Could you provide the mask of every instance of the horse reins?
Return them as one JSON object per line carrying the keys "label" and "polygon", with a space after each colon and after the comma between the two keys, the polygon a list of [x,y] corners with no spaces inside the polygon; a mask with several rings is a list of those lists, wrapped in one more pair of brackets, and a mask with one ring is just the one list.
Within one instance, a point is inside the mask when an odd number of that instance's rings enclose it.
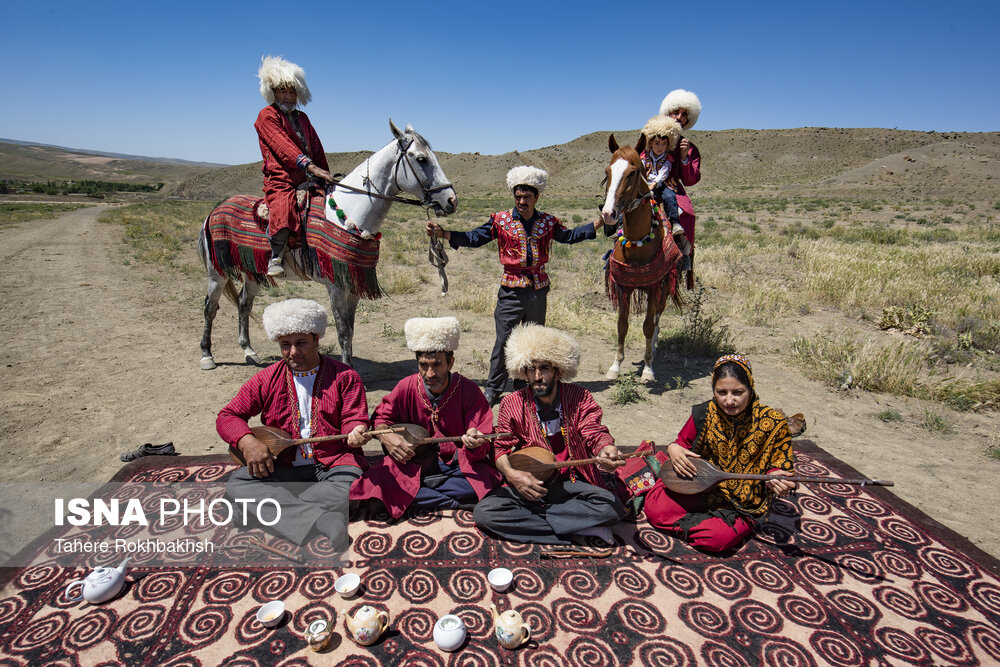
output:
{"label": "horse reins", "polygon": [[[449,182],[430,188],[425,185],[418,172],[412,164],[407,152],[414,140],[410,138],[410,142],[404,145],[401,140],[397,140],[400,150],[400,155],[396,160],[393,170],[393,182],[399,192],[403,190],[399,185],[398,180],[400,166],[404,160],[420,186],[424,197],[423,201],[415,199],[389,195],[379,192],[374,183],[370,178],[370,174],[365,175],[364,182],[370,189],[363,189],[344,184],[340,181],[333,182],[333,186],[361,194],[365,194],[375,198],[387,201],[419,206],[429,209],[432,205],[431,196],[436,193],[454,186]],[[370,170],[370,158],[365,161]]]}

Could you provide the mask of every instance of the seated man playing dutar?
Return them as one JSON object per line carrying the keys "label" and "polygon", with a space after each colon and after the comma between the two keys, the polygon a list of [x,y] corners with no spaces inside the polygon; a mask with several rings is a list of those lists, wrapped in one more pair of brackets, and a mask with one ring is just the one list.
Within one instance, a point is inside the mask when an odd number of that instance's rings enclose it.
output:
{"label": "seated man playing dutar", "polygon": [[[562,331],[533,324],[515,327],[506,344],[506,364],[510,375],[527,381],[529,385],[504,397],[500,404],[497,430],[514,434],[495,440],[496,464],[507,483],[492,492],[476,506],[473,516],[477,525],[492,534],[515,542],[570,545],[573,535],[593,535],[613,544],[610,527],[622,517],[623,509],[616,477],[602,475],[600,471],[610,473],[623,464],[609,430],[601,422],[603,413],[589,391],[578,385],[562,381],[575,377],[580,361],[580,347],[574,339]],[[551,451],[557,462],[598,457],[598,463],[563,469],[544,484],[529,472],[513,468],[507,457],[518,449],[539,445]]]}
{"label": "seated man playing dutar", "polygon": [[377,435],[387,455],[373,465],[352,488],[351,500],[379,499],[394,519],[399,518],[408,508],[425,509],[470,509],[501,481],[491,459],[492,445],[483,435],[493,433],[493,416],[486,398],[476,384],[453,370],[460,334],[459,321],[453,317],[409,319],[404,327],[408,347],[416,356],[417,372],[401,380],[382,400],[375,409],[371,420],[374,430],[398,424],[414,424],[424,428],[432,438],[453,436],[461,441],[414,446],[398,433]]}
{"label": "seated man playing dutar", "polygon": [[[269,525],[278,517],[271,503],[259,504],[265,498],[276,500],[280,508],[280,519],[272,528],[289,540],[300,545],[305,543],[314,529],[328,538],[336,551],[344,552],[348,545],[348,491],[366,465],[361,447],[370,439],[365,388],[358,373],[344,363],[319,354],[319,340],[326,331],[328,317],[323,307],[313,300],[291,299],[269,305],[263,312],[263,326],[269,338],[279,344],[282,360],[256,373],[241,388],[233,400],[219,412],[216,426],[221,438],[241,453],[248,464],[232,473],[225,493],[234,500],[254,499],[262,521]],[[293,438],[347,434],[347,439],[288,447],[276,457],[253,434],[247,420],[259,414],[263,425],[281,428]]]}

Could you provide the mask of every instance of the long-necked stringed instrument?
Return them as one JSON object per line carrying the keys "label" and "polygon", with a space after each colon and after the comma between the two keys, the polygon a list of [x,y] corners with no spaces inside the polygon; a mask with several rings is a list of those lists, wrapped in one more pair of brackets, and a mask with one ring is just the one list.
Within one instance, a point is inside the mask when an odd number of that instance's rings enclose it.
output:
{"label": "long-necked stringed instrument", "polygon": [[[596,463],[599,459],[595,457],[564,461],[556,461],[554,455],[549,449],[539,446],[531,446],[522,448],[508,455],[507,460],[514,469],[531,473],[541,482],[545,482],[559,469]],[[616,459],[620,460],[650,454],[650,451],[636,452],[621,454]]]}
{"label": "long-necked stringed instrument", "polygon": [[894,486],[893,482],[888,480],[866,479],[848,479],[832,477],[820,477],[733,473],[723,471],[703,459],[690,457],[686,459],[695,466],[697,472],[694,477],[687,478],[679,476],[670,464],[665,464],[661,467],[660,478],[668,490],[685,495],[697,494],[711,489],[723,481],[733,479],[762,480],[779,480],[793,482],[882,486]]}
{"label": "long-necked stringed instrument", "polygon": [[[410,423],[400,423],[393,426],[393,432],[399,433],[407,443],[416,447],[425,445],[449,442],[461,442],[463,436],[430,437],[429,431],[425,428],[419,425]],[[494,433],[479,436],[482,438],[490,440],[501,437],[509,437],[512,433]]]}
{"label": "long-necked stringed instrument", "polygon": [[[350,434],[343,434],[294,439],[286,432],[279,428],[266,426],[251,427],[252,434],[268,448],[272,455],[276,457],[283,451],[289,447],[310,443],[324,442],[347,439]],[[242,453],[237,448],[229,447],[229,453],[234,461],[245,466],[246,462]],[[372,435],[376,435],[393,432],[403,432],[403,426],[395,426],[390,428],[386,428],[367,432]]]}

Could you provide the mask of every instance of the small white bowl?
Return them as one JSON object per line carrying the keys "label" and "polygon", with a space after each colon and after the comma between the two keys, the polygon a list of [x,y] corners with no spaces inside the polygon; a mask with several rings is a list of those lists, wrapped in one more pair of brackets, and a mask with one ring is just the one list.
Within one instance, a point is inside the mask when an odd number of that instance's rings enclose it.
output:
{"label": "small white bowl", "polygon": [[507,590],[511,584],[513,579],[513,574],[509,569],[501,567],[490,570],[487,576],[489,582],[495,591],[499,592],[503,592]]}
{"label": "small white bowl", "polygon": [[437,646],[443,651],[450,652],[459,649],[466,638],[467,630],[463,621],[459,616],[452,614],[448,614],[438,619],[433,629],[433,638]]}
{"label": "small white bowl", "polygon": [[261,606],[258,610],[256,617],[257,621],[266,627],[271,628],[277,626],[283,619],[285,612],[285,606],[283,601],[271,601]]}
{"label": "small white bowl", "polygon": [[340,594],[342,598],[347,599],[355,595],[359,589],[361,581],[359,575],[354,573],[348,573],[339,577],[335,582],[335,590]]}

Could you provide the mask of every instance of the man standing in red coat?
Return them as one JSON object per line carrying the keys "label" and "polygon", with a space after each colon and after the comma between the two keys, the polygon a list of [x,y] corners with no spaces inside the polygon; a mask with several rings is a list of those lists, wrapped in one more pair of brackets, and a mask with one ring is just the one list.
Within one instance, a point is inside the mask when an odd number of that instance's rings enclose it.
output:
{"label": "man standing in red coat", "polygon": [[264,184],[263,189],[269,212],[268,234],[270,238],[272,255],[267,268],[267,275],[277,278],[285,274],[281,259],[289,239],[298,237],[301,230],[301,214],[296,196],[297,189],[311,175],[328,182],[332,181],[324,149],[306,114],[297,108],[298,104],[305,105],[312,99],[302,68],[280,57],[268,56],[263,59],[258,73],[261,94],[268,103],[260,112],[254,125],[258,135],[263,161]]}
{"label": "man standing in red coat", "polygon": [[496,337],[484,393],[491,406],[498,404],[509,377],[503,351],[513,327],[526,322],[544,325],[550,281],[545,269],[552,241],[569,244],[596,238],[596,231],[604,224],[601,219],[572,228],[566,228],[557,217],[536,209],[536,204],[547,183],[548,173],[536,167],[523,165],[512,168],[507,174],[506,180],[514,198],[515,208],[494,213],[486,223],[469,232],[447,231],[434,221],[427,221],[427,235],[447,239],[452,248],[479,247],[496,239],[503,271],[494,314]]}
{"label": "man standing in red coat", "polygon": [[452,370],[460,333],[459,321],[454,317],[432,318],[413,318],[407,321],[404,328],[408,348],[415,353],[418,372],[400,380],[375,409],[371,420],[375,429],[402,423],[411,423],[423,427],[434,437],[456,437],[460,441],[423,445],[416,448],[397,433],[377,435],[387,453],[379,463],[374,464],[351,489],[351,499],[375,498],[381,500],[393,518],[399,518],[408,507],[427,509],[448,509],[469,508],[500,483],[500,476],[492,462],[492,446],[482,435],[493,433],[493,414],[478,385]]}

